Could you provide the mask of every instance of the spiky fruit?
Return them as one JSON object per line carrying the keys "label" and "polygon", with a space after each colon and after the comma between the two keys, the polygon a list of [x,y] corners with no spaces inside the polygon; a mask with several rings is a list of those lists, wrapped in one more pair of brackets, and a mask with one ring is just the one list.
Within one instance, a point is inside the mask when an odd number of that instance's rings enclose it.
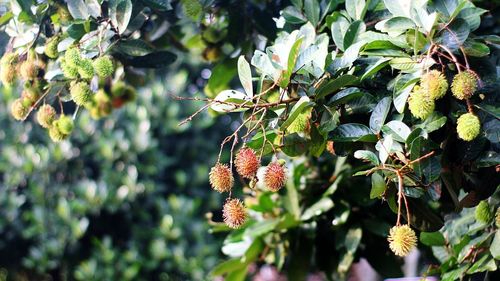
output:
{"label": "spiky fruit", "polygon": [[448,88],[448,83],[445,76],[441,72],[437,70],[432,70],[427,72],[421,77],[420,81],[420,85],[422,89],[430,98],[434,100],[442,98],[445,95]]}
{"label": "spiky fruit", "polygon": [[69,66],[78,68],[79,65],[82,58],[81,57],[79,50],[75,47],[71,47],[66,50],[64,58],[65,59],[65,63]]}
{"label": "spiky fruit", "polygon": [[53,126],[49,128],[49,135],[51,139],[55,142],[59,142],[67,138],[70,135],[62,133],[58,127],[57,126]]}
{"label": "spiky fruit", "polygon": [[310,126],[309,121],[311,117],[312,108],[309,108],[300,113],[296,118],[289,126],[286,130],[289,134],[293,133],[306,132],[310,130]]}
{"label": "spiky fruit", "polygon": [[81,59],[78,65],[78,72],[82,79],[91,79],[94,75],[94,68],[91,60],[89,59]]}
{"label": "spiky fruit", "polygon": [[71,117],[65,115],[61,115],[58,119],[53,122],[55,128],[56,126],[60,133],[67,135],[71,134],[72,131],[74,127],[74,125],[73,121]]}
{"label": "spiky fruit", "polygon": [[244,206],[242,202],[238,199],[234,198],[235,199],[227,199],[223,207],[223,218],[225,223],[231,228],[236,229],[241,227],[245,223],[246,219],[246,211]]}
{"label": "spiky fruit", "polygon": [[78,68],[74,66],[67,64],[65,58],[63,57],[60,62],[60,66],[64,76],[67,78],[71,79],[75,79],[78,78],[79,73],[78,72]]}
{"label": "spiky fruit", "polygon": [[215,46],[210,46],[206,48],[205,49],[202,54],[203,58],[207,61],[213,63],[213,62],[217,62],[220,58],[222,53],[219,47]]}
{"label": "spiky fruit", "polygon": [[424,93],[421,87],[416,86],[414,90],[410,95],[408,102],[409,109],[413,116],[420,119],[425,119],[434,111],[435,105],[434,100]]}
{"label": "spiky fruit", "polygon": [[128,85],[123,82],[119,81],[119,82],[113,84],[112,88],[111,89],[111,94],[113,98],[112,100],[112,104],[114,108],[118,108],[122,106],[123,106],[124,103],[132,101],[136,98],[136,92],[134,88]]}
{"label": "spiky fruit", "polygon": [[477,221],[487,224],[488,223],[493,219],[493,215],[491,212],[489,203],[485,200],[483,200],[476,206],[475,213],[475,217]]}
{"label": "spiky fruit", "polygon": [[51,106],[47,104],[43,104],[38,110],[36,117],[38,122],[42,127],[46,128],[50,128],[55,119],[56,113],[55,109]]}
{"label": "spiky fruit", "polygon": [[35,104],[38,100],[40,96],[40,95],[39,91],[35,88],[25,88],[22,93],[22,95],[21,95],[24,100],[31,105]]}
{"label": "spiky fruit", "polygon": [[260,165],[260,162],[253,149],[247,148],[241,148],[238,152],[235,158],[235,164],[237,172],[244,178],[250,179],[254,178]]}
{"label": "spiky fruit", "polygon": [[88,102],[89,102],[92,96],[92,92],[88,83],[84,82],[77,82],[72,84],[70,89],[70,93],[73,101],[78,105],[83,106]]}
{"label": "spiky fruit", "polygon": [[19,71],[21,77],[26,80],[32,80],[36,78],[38,74],[40,67],[39,62],[35,61],[37,60],[28,59],[27,60],[23,62],[20,66]]}
{"label": "spiky fruit", "polygon": [[54,59],[58,57],[58,44],[59,44],[61,40],[60,36],[53,36],[47,40],[44,51],[47,56],[48,57]]}
{"label": "spiky fruit", "polygon": [[108,56],[103,56],[94,60],[93,64],[95,71],[99,77],[105,78],[113,74],[114,70],[114,66],[112,61],[110,57]]}
{"label": "spiky fruit", "polygon": [[335,151],[334,142],[332,141],[328,141],[326,145],[326,150],[333,155],[335,155]]}
{"label": "spiky fruit", "polygon": [[221,193],[230,191],[234,184],[234,180],[232,172],[228,166],[224,164],[218,163],[210,170],[209,176],[209,181],[213,189]]}
{"label": "spiky fruit", "polygon": [[25,120],[29,112],[29,107],[26,103],[23,98],[19,98],[15,100],[11,106],[11,114],[14,118],[15,119],[20,121]]}
{"label": "spiky fruit", "polygon": [[477,89],[478,85],[478,80],[476,76],[472,72],[468,71],[464,71],[457,74],[453,79],[451,87],[452,94],[458,99],[462,100],[470,98],[474,93]]}
{"label": "spiky fruit", "polygon": [[479,118],[475,115],[471,113],[465,113],[458,118],[457,123],[457,132],[460,139],[467,141],[471,141],[475,139],[479,134],[480,132],[481,126]]}
{"label": "spiky fruit", "polygon": [[59,5],[57,11],[57,15],[58,15],[61,22],[64,23],[65,23],[71,20],[72,18],[71,14],[68,9],[65,5]]}
{"label": "spiky fruit", "polygon": [[399,226],[395,226],[390,229],[389,237],[388,238],[389,246],[392,252],[398,256],[403,257],[408,255],[416,246],[417,242],[417,238],[415,232],[411,229],[409,225],[403,225]]}
{"label": "spiky fruit", "polygon": [[283,164],[276,161],[271,163],[266,167],[264,175],[264,183],[267,189],[274,192],[279,191],[285,184],[287,179],[286,170],[284,166],[284,162]]}
{"label": "spiky fruit", "polygon": [[112,111],[112,107],[110,98],[104,90],[100,89],[94,96],[90,103],[86,103],[86,107],[89,111],[92,118],[96,119],[100,119],[102,117],[109,115]]}
{"label": "spiky fruit", "polygon": [[17,65],[18,58],[17,54],[13,53],[7,53],[1,58],[0,63],[0,79],[4,85],[9,85],[13,84],[17,77],[16,65]]}

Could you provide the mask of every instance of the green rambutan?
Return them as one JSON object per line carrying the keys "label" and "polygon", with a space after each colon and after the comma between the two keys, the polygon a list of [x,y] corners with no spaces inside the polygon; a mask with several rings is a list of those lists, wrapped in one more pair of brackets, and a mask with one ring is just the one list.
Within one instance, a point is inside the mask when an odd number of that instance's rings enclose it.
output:
{"label": "green rambutan", "polygon": [[427,72],[421,77],[420,82],[420,86],[424,93],[428,95],[431,99],[435,100],[444,97],[448,88],[448,83],[445,76],[441,72],[437,70],[432,70]]}
{"label": "green rambutan", "polygon": [[114,70],[114,67],[113,62],[109,56],[102,56],[94,60],[93,65],[98,76],[104,78],[109,76],[113,74]]}
{"label": "green rambutan", "polygon": [[419,86],[416,86],[413,91],[410,95],[408,102],[409,109],[413,116],[420,119],[425,119],[434,111],[435,105],[434,100],[425,94]]}
{"label": "green rambutan", "polygon": [[475,74],[470,71],[464,71],[455,75],[451,87],[452,94],[458,99],[462,100],[471,98],[478,87],[478,80]]}
{"label": "green rambutan", "polygon": [[83,106],[92,99],[92,92],[88,83],[82,81],[80,82],[73,82],[70,88],[70,92],[72,100],[78,105]]}
{"label": "green rambutan", "polygon": [[480,121],[478,117],[472,113],[465,113],[458,118],[457,123],[457,132],[460,139],[467,141],[471,141],[476,138],[479,134],[480,133],[481,125]]}

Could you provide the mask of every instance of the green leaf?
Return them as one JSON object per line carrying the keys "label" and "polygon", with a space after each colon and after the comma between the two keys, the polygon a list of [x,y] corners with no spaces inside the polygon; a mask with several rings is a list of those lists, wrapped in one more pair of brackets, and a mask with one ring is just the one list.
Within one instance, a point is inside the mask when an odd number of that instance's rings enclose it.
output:
{"label": "green leaf", "polygon": [[305,0],[304,3],[304,8],[305,14],[308,20],[316,27],[319,21],[320,12],[320,8],[319,4],[317,0]]}
{"label": "green leaf", "polygon": [[234,258],[225,261],[215,266],[210,273],[210,275],[214,277],[216,276],[220,276],[226,274],[230,272],[236,271],[246,267],[247,263],[241,262],[241,258]]}
{"label": "green leaf", "polygon": [[365,150],[358,150],[354,153],[354,157],[358,159],[362,159],[363,160],[368,161],[374,165],[374,166],[378,166],[380,163],[378,158],[376,154],[371,151]]}
{"label": "green leaf", "polygon": [[372,174],[371,179],[371,183],[372,185],[370,193],[370,199],[381,198],[382,194],[384,193],[386,189],[386,185],[385,180],[383,176],[376,172]]}
{"label": "green leaf", "polygon": [[404,17],[411,18],[411,14],[410,11],[412,7],[411,2],[410,2],[406,0],[384,0],[385,7],[395,16],[398,17]]}
{"label": "green leaf", "polygon": [[109,16],[113,25],[117,29],[120,34],[124,32],[126,29],[130,20],[132,11],[132,4],[131,0],[109,0]]}
{"label": "green leaf", "polygon": [[443,31],[441,39],[442,43],[447,47],[452,50],[457,50],[461,46],[462,46],[469,35],[470,29],[466,21],[461,18],[456,19]]}
{"label": "green leaf", "polygon": [[286,88],[290,82],[290,79],[298,57],[300,49],[303,39],[299,38],[293,45],[290,50],[289,57],[288,55],[288,59],[287,70],[283,71],[279,81],[279,86],[282,88]]}
{"label": "green leaf", "polygon": [[484,57],[489,55],[490,54],[490,50],[488,46],[487,45],[474,40],[467,39],[464,44],[464,48],[463,48],[466,55],[474,57]]}
{"label": "green leaf", "polygon": [[336,94],[328,101],[327,105],[331,107],[338,106],[336,105],[344,104],[351,100],[358,98],[364,95],[366,93],[361,92],[361,90],[357,88],[353,87],[351,88],[347,88],[341,91]]}
{"label": "green leaf", "polygon": [[352,19],[357,20],[362,20],[366,11],[366,4],[365,0],[346,0],[345,3],[345,7],[347,12]]}
{"label": "green leaf", "polygon": [[447,118],[440,113],[436,111],[435,111],[426,119],[420,124],[417,125],[416,128],[420,128],[425,129],[426,133],[430,133],[439,129],[446,124]]}
{"label": "green leaf", "polygon": [[141,0],[145,5],[151,7],[149,8],[155,9],[161,11],[171,10],[172,8],[171,4],[171,0]]}
{"label": "green leaf", "polygon": [[10,11],[9,11],[5,13],[1,16],[0,17],[0,26],[2,26],[8,23],[13,17],[13,13]]}
{"label": "green leaf", "polygon": [[348,48],[344,46],[344,37],[350,25],[349,21],[343,16],[338,12],[333,12],[332,17],[333,21],[331,25],[332,37],[334,41],[336,46],[341,50],[343,51]]}
{"label": "green leaf", "polygon": [[375,64],[370,65],[370,66],[361,77],[360,80],[362,81],[375,75],[376,73],[389,64],[390,59],[388,58],[381,58],[374,63]]}
{"label": "green leaf", "polygon": [[309,98],[306,96],[302,96],[295,104],[292,108],[288,117],[286,121],[280,126],[280,130],[285,131],[292,123],[304,110],[312,105]]}
{"label": "green leaf", "polygon": [[438,231],[434,232],[421,232],[420,235],[420,242],[425,245],[430,246],[444,246],[446,243],[445,239],[442,233]]}
{"label": "green leaf", "polygon": [[116,51],[132,56],[143,56],[151,53],[155,50],[144,41],[140,39],[128,39],[130,40],[120,41],[115,48]]}
{"label": "green leaf", "polygon": [[269,219],[261,221],[259,221],[245,229],[244,235],[252,238],[253,239],[273,231],[280,221],[280,220],[276,218],[277,219]]}
{"label": "green leaf", "polygon": [[410,135],[411,131],[409,127],[407,125],[400,121],[391,121],[386,124],[381,129],[384,133],[392,136],[394,140],[404,143],[408,136]]}
{"label": "green leaf", "polygon": [[292,133],[294,134],[289,134],[284,136],[282,150],[287,156],[294,157],[304,154],[307,151],[309,142],[305,139],[297,134],[298,133]]}
{"label": "green leaf", "polygon": [[488,11],[477,7],[467,7],[469,8],[462,9],[458,15],[458,17],[465,20],[469,26],[471,31],[473,31],[477,29],[480,25],[481,21],[481,15],[487,12]]}
{"label": "green leaf", "polygon": [[500,260],[500,230],[497,230],[495,234],[494,238],[490,246],[490,251],[492,255],[496,260]]}
{"label": "green leaf", "polygon": [[358,42],[360,34],[364,33],[366,31],[366,27],[363,21],[359,20],[358,20],[351,23],[346,31],[343,42],[343,47],[347,49],[349,47],[353,44],[357,42]]}
{"label": "green leaf", "polygon": [[242,108],[237,109],[236,105],[230,104],[226,104],[230,102],[240,104],[244,102],[249,102],[248,96],[244,93],[234,90],[224,90],[217,95],[214,99],[215,102],[211,105],[211,109],[218,112],[224,112],[243,111],[246,109]]}
{"label": "green leaf", "polygon": [[252,76],[250,66],[249,64],[244,57],[245,56],[240,56],[238,60],[238,73],[240,81],[248,97],[253,97],[254,93],[253,94]]}
{"label": "green leaf", "polygon": [[370,117],[369,125],[371,130],[376,133],[379,133],[381,129],[385,122],[387,116],[390,110],[392,98],[390,97],[383,97],[378,103],[373,110]]}
{"label": "green leaf", "polygon": [[497,268],[495,261],[490,255],[486,254],[485,254],[477,261],[467,270],[467,274],[473,274],[481,272],[490,271],[494,272],[498,269]]}
{"label": "green leaf", "polygon": [[68,9],[71,15],[74,19],[82,19],[87,20],[89,17],[89,12],[87,6],[84,2],[83,0],[74,0],[70,1],[67,1]]}
{"label": "green leaf", "polygon": [[335,92],[341,88],[350,85],[356,84],[358,81],[357,77],[352,75],[347,74],[339,77],[333,80],[331,80],[323,84],[319,87],[317,89],[315,95],[316,99],[320,99],[326,96]]}
{"label": "green leaf", "polygon": [[335,130],[330,133],[330,139],[337,142],[354,142],[358,141],[371,142],[376,142],[377,138],[369,128],[362,124],[352,123],[344,124],[338,126]]}
{"label": "green leaf", "polygon": [[292,24],[301,24],[307,21],[306,17],[295,7],[293,6],[289,6],[284,9],[283,8],[282,14],[286,21]]}
{"label": "green leaf", "polygon": [[327,197],[323,197],[318,201],[303,212],[300,219],[303,221],[306,221],[316,216],[318,216],[331,209],[334,205],[334,203],[331,199]]}
{"label": "green leaf", "polygon": [[[428,183],[432,182],[438,178],[440,174],[441,170],[441,165],[438,156],[432,156],[412,164],[413,169],[417,175],[421,177],[425,176]],[[410,159],[415,160],[429,153],[434,146],[427,140],[421,136],[415,139],[411,144],[410,151]]]}

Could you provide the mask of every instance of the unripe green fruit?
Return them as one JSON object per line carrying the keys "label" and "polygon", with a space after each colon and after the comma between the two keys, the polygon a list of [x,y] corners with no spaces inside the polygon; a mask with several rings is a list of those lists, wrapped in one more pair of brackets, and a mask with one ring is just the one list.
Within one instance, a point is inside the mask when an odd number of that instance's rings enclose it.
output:
{"label": "unripe green fruit", "polygon": [[493,219],[493,215],[491,212],[490,207],[487,201],[486,200],[482,200],[476,207],[475,212],[475,216],[476,220],[481,222],[484,223],[488,223]]}
{"label": "unripe green fruit", "polygon": [[69,11],[65,5],[59,5],[58,10],[57,8],[57,13],[59,16],[61,22],[64,23],[65,23],[71,20],[72,18],[72,17]]}
{"label": "unripe green fruit", "polygon": [[[51,139],[55,142],[59,142],[65,139],[70,135],[66,134],[63,134],[59,129],[57,126],[51,126],[49,129],[49,135]],[[57,120],[53,122],[55,123]]]}
{"label": "unripe green fruit", "polygon": [[448,83],[444,75],[440,71],[436,70],[431,70],[423,75],[420,80],[420,84],[421,88],[430,98],[434,100],[442,98],[445,95],[448,88]]}
{"label": "unripe green fruit", "polygon": [[11,106],[11,114],[14,118],[15,119],[20,121],[25,120],[29,112],[29,107],[25,105],[22,98],[19,98],[15,100]]}
{"label": "unripe green fruit", "polygon": [[72,84],[70,89],[70,93],[73,101],[78,105],[83,106],[88,102],[90,101],[92,96],[92,92],[88,83],[84,82],[77,82]]}
{"label": "unripe green fruit", "polygon": [[45,47],[45,53],[47,56],[48,57],[54,59],[58,57],[58,44],[60,43],[61,39],[59,36],[54,36],[47,40]]}
{"label": "unripe green fruit", "polygon": [[78,68],[79,65],[81,60],[81,56],[79,50],[75,47],[71,47],[66,50],[64,58],[65,59],[65,63],[69,66]]}
{"label": "unripe green fruit", "polygon": [[109,76],[113,74],[114,70],[114,66],[112,61],[110,57],[108,56],[104,56],[97,58],[93,63],[94,69],[98,76],[104,78]]}
{"label": "unripe green fruit", "polygon": [[74,79],[78,78],[78,68],[76,67],[71,66],[67,64],[64,58],[62,58],[60,63],[61,69],[63,73],[64,76],[69,79]]}
{"label": "unripe green fruit", "polygon": [[467,113],[460,116],[457,121],[457,131],[459,138],[460,138],[466,141],[471,141],[477,137],[479,135],[481,126],[479,118],[475,115],[471,113]]}
{"label": "unripe green fruit", "polygon": [[456,98],[461,100],[468,99],[472,96],[477,89],[478,85],[478,81],[476,76],[472,72],[468,71],[464,71],[454,76],[451,88],[452,93]]}
{"label": "unripe green fruit", "polygon": [[39,92],[36,89],[32,88],[25,88],[21,95],[24,100],[25,100],[31,105],[37,102],[40,96]]}
{"label": "unripe green fruit", "polygon": [[0,79],[4,85],[10,85],[14,83],[16,79],[17,75],[16,67],[18,58],[17,54],[13,53],[7,53],[1,58],[0,63]]}
{"label": "unripe green fruit", "polygon": [[94,68],[91,60],[89,59],[81,59],[78,66],[78,72],[83,79],[91,79],[94,75]]}
{"label": "unripe green fruit", "polygon": [[311,117],[312,108],[309,108],[299,114],[295,120],[291,123],[287,129],[287,132],[291,134],[292,133],[305,132],[309,131],[310,127],[309,121]]}
{"label": "unripe green fruit", "polygon": [[409,109],[413,116],[420,119],[425,119],[434,111],[435,105],[434,100],[425,94],[420,87],[416,86],[413,92],[412,92],[408,101]]}
{"label": "unripe green fruit", "polygon": [[56,113],[55,109],[51,106],[47,104],[44,104],[39,108],[36,116],[38,122],[42,127],[46,128],[50,128],[55,119]]}
{"label": "unripe green fruit", "polygon": [[54,121],[54,127],[58,127],[57,128],[61,134],[67,135],[71,134],[72,131],[74,127],[74,125],[73,121],[71,117],[65,115],[61,115],[58,119]]}

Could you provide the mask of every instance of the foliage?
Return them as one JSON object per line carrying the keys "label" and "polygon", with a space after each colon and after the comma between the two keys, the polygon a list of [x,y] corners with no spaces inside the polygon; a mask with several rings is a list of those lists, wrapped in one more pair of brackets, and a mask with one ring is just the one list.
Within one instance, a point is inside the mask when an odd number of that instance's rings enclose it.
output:
{"label": "foliage", "polygon": [[[11,71],[21,62],[25,92],[33,88],[45,90],[34,95],[23,94],[14,104],[12,115],[23,121],[41,102],[59,105],[59,115],[70,111],[76,124],[72,144],[97,131],[86,130],[85,117],[77,105],[86,107],[94,118],[106,116],[110,110],[134,99],[134,89],[129,85],[144,68],[161,67],[176,62],[176,55],[190,67],[191,54],[199,54],[208,62],[216,63],[207,82],[200,82],[207,97],[174,95],[177,99],[206,102],[180,124],[192,124],[194,117],[208,108],[211,115],[237,113],[242,120],[222,142],[209,177],[213,188],[219,192],[229,191],[222,215],[210,217],[211,232],[229,232],[221,251],[231,258],[213,268],[211,277],[222,275],[228,280],[245,280],[254,264],[272,264],[292,280],[304,280],[308,274],[320,272],[329,280],[345,280],[353,263],[363,256],[381,276],[399,276],[401,260],[391,250],[402,257],[415,247],[415,238],[419,237],[418,247],[428,260],[420,272],[424,275],[439,274],[443,280],[463,279],[468,275],[486,276],[485,272],[496,271],[498,262],[498,227],[492,219],[475,222],[477,204],[487,199],[491,213],[498,213],[499,199],[498,155],[499,151],[498,124],[498,48],[500,42],[495,25],[496,5],[486,3],[494,15],[466,0],[366,0],[216,1],[113,1],[47,1],[31,9],[32,1],[13,1],[13,10],[1,18],[11,39],[9,54],[2,62],[2,80],[10,85],[14,79]],[[74,278],[89,279],[97,263],[111,264],[114,260],[107,253],[115,244],[103,238],[95,247],[100,250],[78,268]],[[95,278],[134,278],[135,268],[143,265],[151,269],[159,265],[140,261],[133,265],[134,254],[121,249],[123,273],[103,272]],[[247,149],[259,159],[237,181],[232,173],[239,149]],[[115,72],[110,78],[98,78],[94,72],[110,74],[110,64],[96,67],[104,55],[110,55]],[[136,169],[153,178],[162,159],[153,153],[150,170]],[[126,140],[142,138],[141,127],[127,126]],[[154,243],[152,255],[163,258],[162,241]],[[56,140],[70,137],[55,121],[58,134]],[[43,52],[43,45],[57,39],[58,57],[52,45]],[[156,109],[129,111],[139,118]],[[113,160],[118,153],[108,147],[102,153]],[[129,157],[121,138],[114,146],[123,149],[122,157]],[[169,202],[168,207],[155,209],[159,213],[168,212],[175,203]],[[100,130],[106,141],[113,127]],[[160,115],[156,122],[161,122],[171,116]],[[207,164],[210,159],[200,157],[200,162]],[[186,179],[192,179],[192,172],[185,172]],[[161,187],[150,184],[153,193]],[[116,202],[115,208],[123,208],[124,203]],[[147,241],[159,241],[147,235]],[[103,141],[92,135],[93,142]],[[216,142],[203,145],[218,147]]]}

